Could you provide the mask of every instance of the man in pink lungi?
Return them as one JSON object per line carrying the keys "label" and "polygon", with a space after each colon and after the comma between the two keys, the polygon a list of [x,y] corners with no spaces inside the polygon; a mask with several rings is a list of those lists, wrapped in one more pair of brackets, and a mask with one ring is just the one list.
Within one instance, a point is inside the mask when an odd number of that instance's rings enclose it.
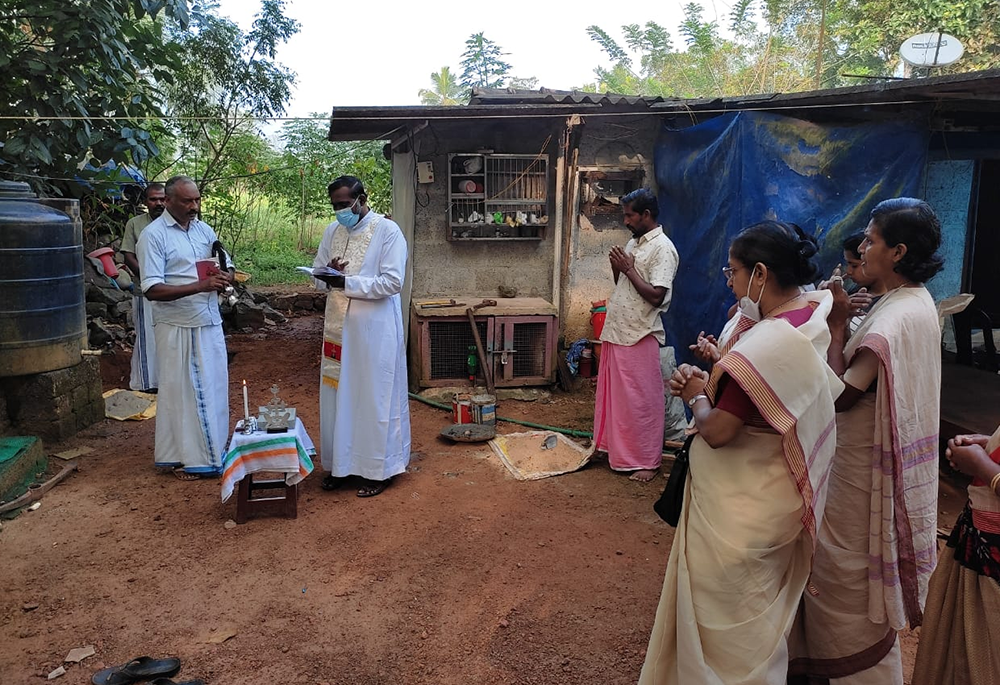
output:
{"label": "man in pink lungi", "polygon": [[609,257],[616,286],[607,305],[607,316],[601,336],[602,346],[596,396],[594,427],[594,439],[597,450],[607,452],[611,469],[632,472],[631,480],[646,482],[655,478],[660,468],[664,431],[664,393],[658,348],[666,342],[660,314],[669,308],[673,280],[679,264],[678,253],[658,222],[658,200],[650,189],[639,189],[623,197],[624,222],[634,236],[623,249],[617,245],[611,249]]}

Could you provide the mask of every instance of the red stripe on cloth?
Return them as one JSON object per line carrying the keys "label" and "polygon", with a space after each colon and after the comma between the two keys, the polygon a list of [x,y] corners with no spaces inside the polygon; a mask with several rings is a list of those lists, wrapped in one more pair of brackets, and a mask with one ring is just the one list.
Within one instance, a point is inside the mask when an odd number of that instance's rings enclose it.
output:
{"label": "red stripe on cloth", "polygon": [[994,534],[1000,534],[1000,513],[994,512],[989,512],[972,509],[972,518],[974,527],[979,531]]}
{"label": "red stripe on cloth", "polygon": [[238,467],[247,468],[251,463],[263,460],[269,460],[278,457],[286,456],[298,459],[298,453],[296,447],[280,447],[274,449],[251,452],[240,456],[236,459],[224,473],[223,478],[229,478]]}
{"label": "red stripe on cloth", "polygon": [[341,362],[342,346],[329,341],[324,341],[323,348],[323,356]]}
{"label": "red stripe on cloth", "polygon": [[[912,629],[921,625],[923,620],[923,611],[919,601],[919,584],[914,537],[905,498],[904,479],[903,447],[898,433],[895,397],[895,383],[890,345],[888,340],[880,334],[870,333],[863,338],[858,350],[864,347],[874,352],[880,361],[884,375],[884,387],[879,387],[878,392],[887,398],[890,408],[892,465],[894,493],[893,497],[897,543],[897,554],[900,579],[906,616]],[[876,451],[886,446],[881,445],[875,447]]]}

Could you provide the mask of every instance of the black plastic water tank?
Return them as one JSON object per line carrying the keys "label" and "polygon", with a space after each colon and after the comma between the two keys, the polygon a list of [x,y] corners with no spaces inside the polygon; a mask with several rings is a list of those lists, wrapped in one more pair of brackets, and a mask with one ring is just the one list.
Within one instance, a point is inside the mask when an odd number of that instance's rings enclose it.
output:
{"label": "black plastic water tank", "polygon": [[[35,374],[73,366],[81,362],[81,351],[86,345],[86,319],[83,263],[82,225],[78,217],[78,203],[73,200],[39,200],[25,182],[0,182],[0,377]],[[70,209],[74,216],[48,205],[50,203]]]}

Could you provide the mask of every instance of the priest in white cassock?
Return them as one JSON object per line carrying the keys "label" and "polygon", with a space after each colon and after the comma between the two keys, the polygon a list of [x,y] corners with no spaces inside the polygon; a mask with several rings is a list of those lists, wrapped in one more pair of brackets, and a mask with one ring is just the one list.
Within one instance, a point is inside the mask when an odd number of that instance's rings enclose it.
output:
{"label": "priest in white cassock", "polygon": [[155,432],[154,462],[157,467],[172,468],[179,479],[188,480],[221,474],[229,427],[227,353],[217,295],[231,283],[231,275],[217,270],[200,281],[196,262],[210,258],[217,237],[212,228],[198,219],[201,197],[196,183],[187,176],[175,176],[165,183],[166,210],[142,231],[137,244],[137,253],[141,275],[141,289],[152,306],[159,390]]}
{"label": "priest in white cassock", "polygon": [[344,275],[317,277],[317,287],[330,290],[326,304],[320,394],[322,467],[329,472],[321,486],[329,491],[338,487],[350,476],[359,476],[363,481],[358,497],[371,497],[382,493],[393,477],[406,471],[410,455],[410,427],[403,322],[400,297],[406,268],[407,244],[396,222],[369,209],[363,182],[352,176],[339,176],[327,189],[337,220],[326,227],[313,267],[332,267]]}

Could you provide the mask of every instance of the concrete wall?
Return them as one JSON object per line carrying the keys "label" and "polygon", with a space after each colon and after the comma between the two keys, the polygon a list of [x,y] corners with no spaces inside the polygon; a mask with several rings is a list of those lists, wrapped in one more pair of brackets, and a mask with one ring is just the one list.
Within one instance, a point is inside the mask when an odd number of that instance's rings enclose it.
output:
{"label": "concrete wall", "polygon": [[[618,213],[585,217],[580,211],[580,172],[588,170],[642,169],[645,186],[655,188],[652,157],[660,118],[648,116],[584,117],[579,143],[578,172],[566,192],[572,193],[571,211],[574,217],[570,236],[563,236],[568,263],[555,254],[556,208],[555,180],[557,149],[565,121],[556,117],[550,123],[529,125],[509,120],[479,121],[463,126],[433,124],[416,135],[417,160],[434,163],[435,182],[417,186],[414,238],[412,248],[413,298],[471,295],[496,298],[500,288],[517,291],[520,296],[542,297],[553,302],[553,261],[559,259],[562,270],[561,299],[561,331],[567,340],[593,337],[589,322],[591,302],[609,298],[613,285],[607,255],[613,245],[623,245],[631,238]],[[543,240],[536,242],[457,242],[448,240],[448,154],[490,149],[498,153],[537,154],[549,135],[549,224]]]}
{"label": "concrete wall", "polygon": [[15,434],[38,436],[47,442],[58,442],[71,437],[81,430],[104,419],[105,411],[98,357],[88,356],[75,366],[55,371],[28,376],[0,378],[0,392],[3,396],[9,423],[0,421],[0,425],[7,424],[6,431]]}
{"label": "concrete wall", "polygon": [[929,162],[926,168],[923,197],[933,207],[939,218],[942,230],[942,244],[941,251],[945,259],[944,269],[926,284],[935,300],[940,300],[960,293],[965,265],[964,261],[969,229],[969,210],[975,166],[975,160],[941,160]]}
{"label": "concrete wall", "polygon": [[[593,337],[589,320],[591,302],[608,299],[614,287],[607,255],[613,245],[624,246],[631,237],[619,214],[585,216],[580,211],[579,172],[572,189],[574,197],[572,210],[575,216],[569,243],[569,265],[562,291],[562,331],[567,341]],[[644,186],[655,189],[655,175],[653,171],[653,152],[660,118],[648,115],[641,117],[605,117],[586,120],[581,137],[578,165],[585,170],[641,168],[644,172]]]}
{"label": "concrete wall", "polygon": [[[555,167],[562,120],[530,126],[503,119],[490,122],[475,121],[463,126],[434,124],[417,135],[417,161],[433,161],[435,180],[432,184],[420,184],[417,188],[412,255],[413,278],[412,297],[468,295],[497,298],[500,288],[517,291],[518,296],[536,296],[552,300],[552,277],[554,261]],[[448,240],[448,154],[490,149],[499,154],[538,154],[548,135],[549,175],[550,221],[543,240],[508,242],[456,242]]]}

